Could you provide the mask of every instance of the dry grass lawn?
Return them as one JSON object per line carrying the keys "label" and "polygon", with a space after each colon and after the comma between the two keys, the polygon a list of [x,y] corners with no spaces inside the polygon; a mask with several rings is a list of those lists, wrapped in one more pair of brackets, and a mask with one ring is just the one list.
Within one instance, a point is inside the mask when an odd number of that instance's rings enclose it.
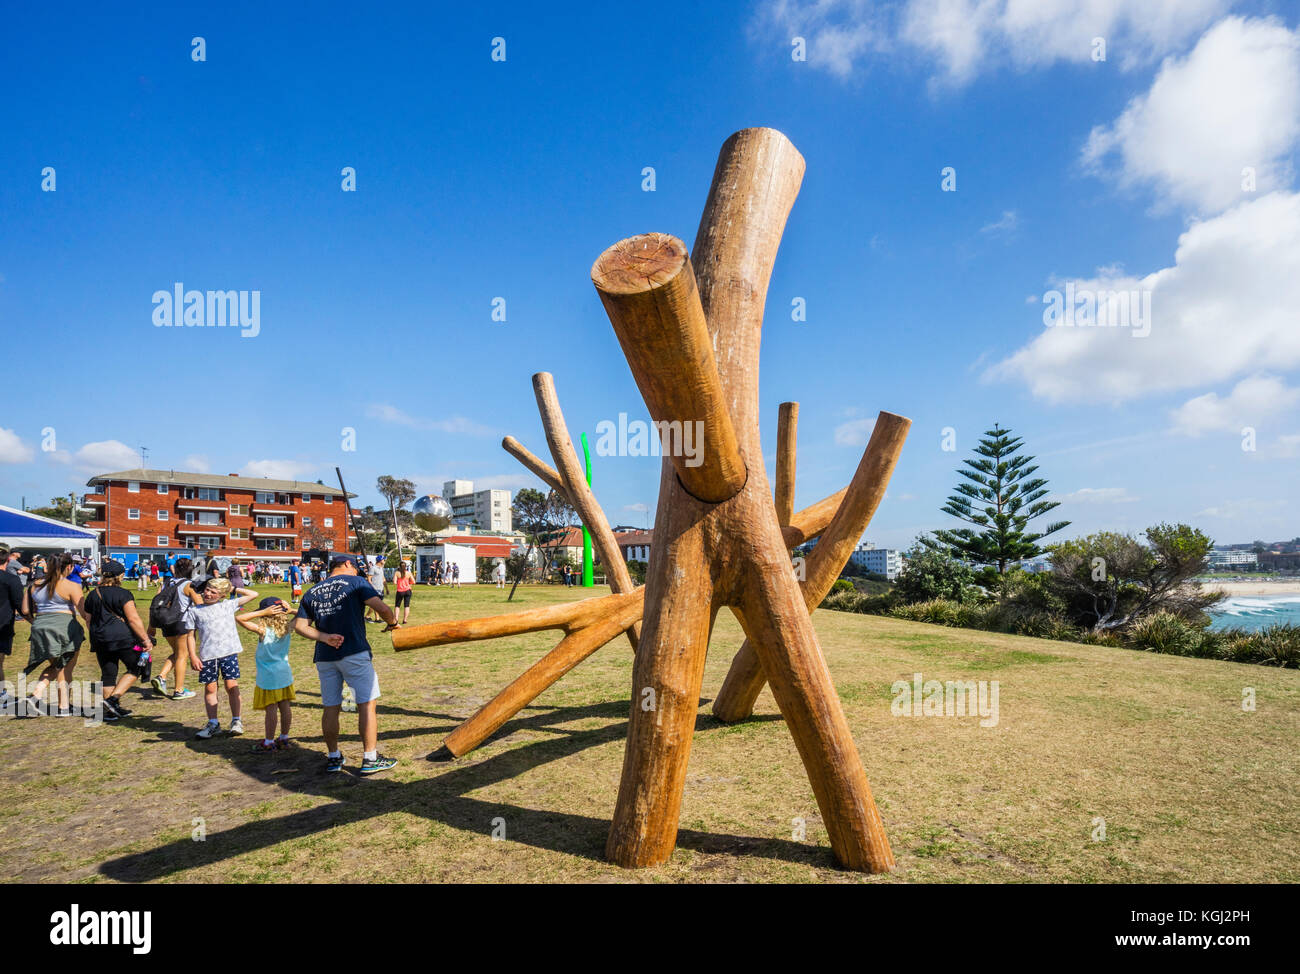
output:
{"label": "dry grass lawn", "polygon": [[[1300,671],[1178,658],[822,611],[813,616],[899,862],[891,876],[866,877],[834,869],[812,793],[770,693],[763,692],[755,719],[736,727],[716,723],[708,708],[742,635],[730,614],[720,616],[710,653],[675,855],[660,868],[629,873],[603,862],[602,851],[620,773],[630,693],[630,649],[618,639],[576,669],[477,751],[450,765],[424,761],[448,731],[559,639],[552,633],[396,654],[372,627],[381,684],[381,750],[401,760],[397,769],[373,778],[323,774],[318,685],[307,642],[294,639],[297,751],[263,757],[249,752],[262,716],[246,709],[246,736],[198,742],[192,735],[203,723],[201,697],[176,703],[134,691],[127,701],[137,716],[91,728],[79,720],[0,718],[0,752],[5,798],[0,804],[0,868],[9,881],[403,882],[1300,882]],[[999,723],[982,728],[977,717],[902,717],[891,714],[891,683],[920,672],[926,680],[997,680]],[[492,586],[454,590],[417,587],[413,621],[484,615],[563,600],[582,589],[523,587],[510,605]],[[353,770],[361,759],[354,716],[344,715],[344,751]],[[6,675],[13,680],[26,658],[26,627],[22,623]],[[252,697],[253,659],[242,655],[246,706]],[[84,650],[77,677],[97,677],[94,659]],[[1243,688],[1255,688],[1256,711],[1242,711]],[[193,841],[194,821],[202,818],[205,840]],[[1092,838],[1104,818],[1105,841]]]}

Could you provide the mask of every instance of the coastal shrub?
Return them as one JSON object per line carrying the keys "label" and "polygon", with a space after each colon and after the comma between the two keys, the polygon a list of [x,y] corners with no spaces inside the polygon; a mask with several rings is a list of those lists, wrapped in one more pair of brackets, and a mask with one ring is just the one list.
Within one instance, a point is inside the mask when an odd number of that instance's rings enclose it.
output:
{"label": "coastal shrub", "polygon": [[1131,648],[1171,655],[1190,656],[1213,654],[1213,642],[1203,639],[1203,632],[1179,617],[1167,612],[1158,612],[1138,620],[1123,633],[1124,640]]}
{"label": "coastal shrub", "polygon": [[856,588],[852,582],[845,578],[837,578],[833,584],[830,591],[833,594],[839,592],[857,592]]}
{"label": "coastal shrub", "polygon": [[897,605],[890,610],[889,614],[896,618],[942,625],[956,625],[959,604],[953,600],[941,598],[936,598],[916,603]]}
{"label": "coastal shrub", "polygon": [[904,567],[895,582],[894,589],[900,601],[909,604],[921,603],[942,599],[957,603],[979,600],[982,596],[975,583],[975,573],[969,566],[941,552],[916,546],[910,552]]}

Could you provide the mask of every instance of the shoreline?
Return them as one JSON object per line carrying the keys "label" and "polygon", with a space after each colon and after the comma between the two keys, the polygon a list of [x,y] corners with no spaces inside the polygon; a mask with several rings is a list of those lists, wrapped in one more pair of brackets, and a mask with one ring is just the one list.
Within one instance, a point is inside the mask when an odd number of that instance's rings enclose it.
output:
{"label": "shoreline", "polygon": [[1288,579],[1275,582],[1250,582],[1246,581],[1236,582],[1200,583],[1205,590],[1222,590],[1230,597],[1300,596],[1300,579]]}

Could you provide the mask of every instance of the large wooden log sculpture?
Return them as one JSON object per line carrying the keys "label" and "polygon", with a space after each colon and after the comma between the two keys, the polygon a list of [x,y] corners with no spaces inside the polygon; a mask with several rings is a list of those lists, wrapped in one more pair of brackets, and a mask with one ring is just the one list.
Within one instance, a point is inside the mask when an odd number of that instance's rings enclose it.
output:
{"label": "large wooden log sculpture", "polygon": [[[597,540],[615,595],[510,615],[402,629],[393,638],[398,650],[554,628],[566,633],[558,646],[452,733],[443,747],[447,757],[466,753],[587,655],[625,631],[637,649],[633,671],[632,706],[621,782],[606,851],[612,861],[629,867],[663,863],[673,848],[710,632],[720,608],[734,612],[747,636],[715,704],[717,716],[730,721],[747,716],[764,684],[769,684],[807,771],[837,861],[850,869],[886,871],[894,861],[858,754],[810,620],[810,609],[821,601],[880,502],[907,433],[909,420],[883,411],[850,486],[801,512],[793,512],[797,403],[781,405],[775,500],[767,481],[758,432],[758,357],[766,289],[784,225],[802,179],[804,160],[783,135],[767,128],[736,132],[723,146],[691,256],[677,237],[651,233],[621,241],[599,256],[591,275],[652,418],[666,436],[654,540],[644,588],[632,590],[612,532],[581,475],[548,375],[533,378],[555,469],[508,437],[503,446],[574,505]],[[792,570],[789,549],[819,535],[801,584]]]}

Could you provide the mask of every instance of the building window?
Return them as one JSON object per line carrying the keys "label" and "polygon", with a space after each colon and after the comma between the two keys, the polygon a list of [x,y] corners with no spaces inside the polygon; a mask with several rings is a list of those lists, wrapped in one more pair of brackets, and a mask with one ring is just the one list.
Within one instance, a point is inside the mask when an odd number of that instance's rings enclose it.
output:
{"label": "building window", "polygon": [[303,493],[301,496],[302,501],[305,503],[310,503],[312,495],[309,493]]}
{"label": "building window", "polygon": [[156,490],[159,495],[167,495],[169,489],[167,485],[163,484],[156,485]]}
{"label": "building window", "polygon": [[255,524],[259,528],[284,529],[289,528],[289,517],[286,515],[257,515]]}
{"label": "building window", "polygon": [[140,520],[140,513],[139,509],[128,509],[127,514],[128,519],[133,520]]}
{"label": "building window", "polygon": [[161,521],[169,521],[169,512],[164,509],[158,509],[156,512],[156,520]]}
{"label": "building window", "polygon": [[235,504],[229,504],[229,510],[232,515],[243,516],[249,516],[250,510],[249,505]]}
{"label": "building window", "polygon": [[324,527],[333,527],[333,518],[324,518],[322,523]]}
{"label": "building window", "polygon": [[204,487],[196,488],[188,487],[184,489],[183,495],[184,499],[191,500],[197,499],[202,500],[221,501],[221,491],[217,488]]}
{"label": "building window", "polygon": [[129,481],[127,485],[128,492],[135,493],[140,493],[140,483],[133,481]]}
{"label": "building window", "polygon": [[232,528],[230,532],[230,538],[246,540],[249,538],[249,529],[245,528]]}
{"label": "building window", "polygon": [[310,516],[306,516],[302,518],[302,525],[305,527],[310,527],[312,524],[312,520]]}
{"label": "building window", "polygon": [[332,495],[326,494],[324,497],[323,502],[326,504],[332,504],[333,500]]}
{"label": "building window", "polygon": [[129,546],[140,546],[140,536],[133,534],[128,536],[127,542]]}
{"label": "building window", "polygon": [[169,544],[169,538],[166,536],[156,536],[156,545],[159,547],[167,547]]}
{"label": "building window", "polygon": [[276,504],[276,496],[274,492],[262,491],[256,491],[254,502],[258,504],[272,505]]}

